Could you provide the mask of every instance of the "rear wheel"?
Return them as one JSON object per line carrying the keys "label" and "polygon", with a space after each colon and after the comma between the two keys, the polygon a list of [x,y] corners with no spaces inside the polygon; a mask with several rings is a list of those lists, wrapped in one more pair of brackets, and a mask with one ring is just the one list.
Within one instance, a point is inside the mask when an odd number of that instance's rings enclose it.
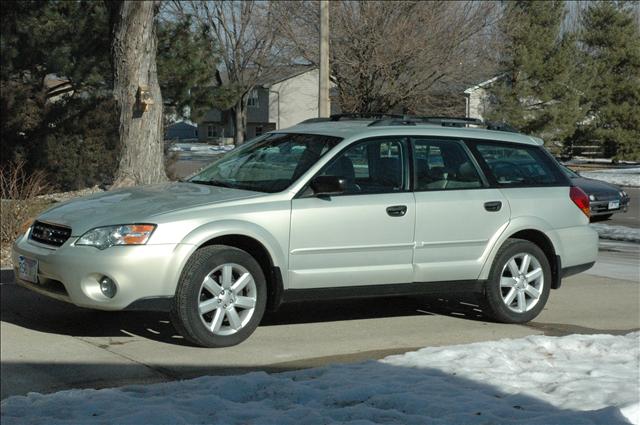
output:
{"label": "rear wheel", "polygon": [[244,251],[233,247],[217,245],[202,248],[194,253],[187,263],[180,279],[171,314],[173,324],[184,338],[195,344],[207,347],[224,347],[238,344],[250,336],[257,327],[264,313],[266,302],[266,282],[261,268],[254,258]]}
{"label": "rear wheel", "polygon": [[509,239],[499,250],[492,266],[486,289],[486,302],[487,314],[495,320],[506,323],[523,323],[534,319],[543,309],[549,296],[551,281],[551,271],[549,263],[545,254],[538,246],[526,240],[514,239]]}

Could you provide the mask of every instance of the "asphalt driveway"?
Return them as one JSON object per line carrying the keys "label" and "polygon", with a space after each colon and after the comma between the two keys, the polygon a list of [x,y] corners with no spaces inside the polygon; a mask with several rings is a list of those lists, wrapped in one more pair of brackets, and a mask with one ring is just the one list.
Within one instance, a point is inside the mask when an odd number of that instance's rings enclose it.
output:
{"label": "asphalt driveway", "polygon": [[526,326],[498,324],[486,321],[470,299],[468,303],[436,298],[387,298],[287,305],[279,312],[267,315],[254,335],[239,346],[222,349],[205,349],[188,345],[173,329],[166,314],[135,312],[103,312],[82,309],[37,295],[11,283],[0,285],[1,311],[1,398],[33,391],[48,392],[72,388],[100,388],[135,383],[149,383],[214,374],[230,374],[256,370],[279,371],[310,367],[331,363],[374,359],[423,347],[520,337],[533,334],[562,335],[574,333],[627,333],[640,328],[640,284],[636,275],[639,244],[622,245],[630,248],[625,257],[608,250],[601,252],[600,270],[607,267],[611,257],[621,260],[623,272],[615,278],[583,274],[564,280],[562,289],[553,292],[545,310],[535,321]]}

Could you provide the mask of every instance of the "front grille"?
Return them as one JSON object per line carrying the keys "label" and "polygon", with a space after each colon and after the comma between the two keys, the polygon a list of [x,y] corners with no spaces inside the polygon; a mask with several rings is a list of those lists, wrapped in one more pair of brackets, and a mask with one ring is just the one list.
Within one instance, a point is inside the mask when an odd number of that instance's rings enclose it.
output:
{"label": "front grille", "polygon": [[44,244],[60,247],[68,240],[71,235],[71,228],[36,221],[33,226],[29,238],[32,240]]}

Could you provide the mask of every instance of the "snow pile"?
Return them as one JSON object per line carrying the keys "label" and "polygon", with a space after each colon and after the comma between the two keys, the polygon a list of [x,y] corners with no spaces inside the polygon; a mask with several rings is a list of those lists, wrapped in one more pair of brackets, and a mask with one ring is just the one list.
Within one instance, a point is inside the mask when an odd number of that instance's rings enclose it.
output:
{"label": "snow pile", "polygon": [[632,186],[636,187],[640,186],[640,167],[635,167],[633,168],[613,169],[593,171],[581,171],[580,175],[584,177],[605,181],[612,184],[623,186]]}
{"label": "snow pile", "polygon": [[49,395],[35,394],[8,398],[1,403],[2,424],[87,424],[108,423],[129,424],[192,423],[305,425],[337,423],[348,424],[486,424],[490,423],[511,424],[624,424],[626,417],[638,424],[639,348],[640,332],[624,336],[598,335],[573,335],[559,338],[536,336],[521,339],[425,349],[376,361],[347,365],[339,365],[275,374],[257,372],[239,376],[203,377],[185,381],[143,386],[129,386],[117,389],[64,391]]}
{"label": "snow pile", "polygon": [[180,154],[207,155],[218,155],[228,151],[234,149],[235,145],[211,145],[203,143],[174,143],[167,149],[171,152],[176,152]]}
{"label": "snow pile", "polygon": [[605,239],[638,243],[640,243],[640,229],[616,225],[609,225],[601,223],[592,223],[591,225],[598,233],[600,239]]}

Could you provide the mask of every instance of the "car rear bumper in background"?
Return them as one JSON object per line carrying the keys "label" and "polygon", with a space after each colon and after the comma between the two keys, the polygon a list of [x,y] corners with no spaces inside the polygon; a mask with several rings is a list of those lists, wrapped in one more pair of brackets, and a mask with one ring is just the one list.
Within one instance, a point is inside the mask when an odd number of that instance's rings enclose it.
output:
{"label": "car rear bumper in background", "polygon": [[[17,283],[29,289],[55,299],[72,303],[78,306],[103,310],[121,310],[142,299],[153,297],[170,297],[174,295],[180,270],[181,260],[191,250],[191,245],[174,244],[128,246],[116,246],[101,251],[93,247],[73,246],[73,237],[58,249],[44,247],[29,241],[26,236],[21,236],[13,246],[12,256]],[[18,267],[20,255],[38,261],[37,270],[37,283],[28,282],[19,278]],[[118,291],[113,298],[109,298],[101,292],[99,282],[105,275],[114,281]]]}
{"label": "car rear bumper in background", "polygon": [[597,216],[611,214],[621,212],[627,212],[629,203],[629,198],[624,198],[619,201],[619,208],[609,208],[611,200],[595,201],[591,201],[590,206],[591,216]]}

